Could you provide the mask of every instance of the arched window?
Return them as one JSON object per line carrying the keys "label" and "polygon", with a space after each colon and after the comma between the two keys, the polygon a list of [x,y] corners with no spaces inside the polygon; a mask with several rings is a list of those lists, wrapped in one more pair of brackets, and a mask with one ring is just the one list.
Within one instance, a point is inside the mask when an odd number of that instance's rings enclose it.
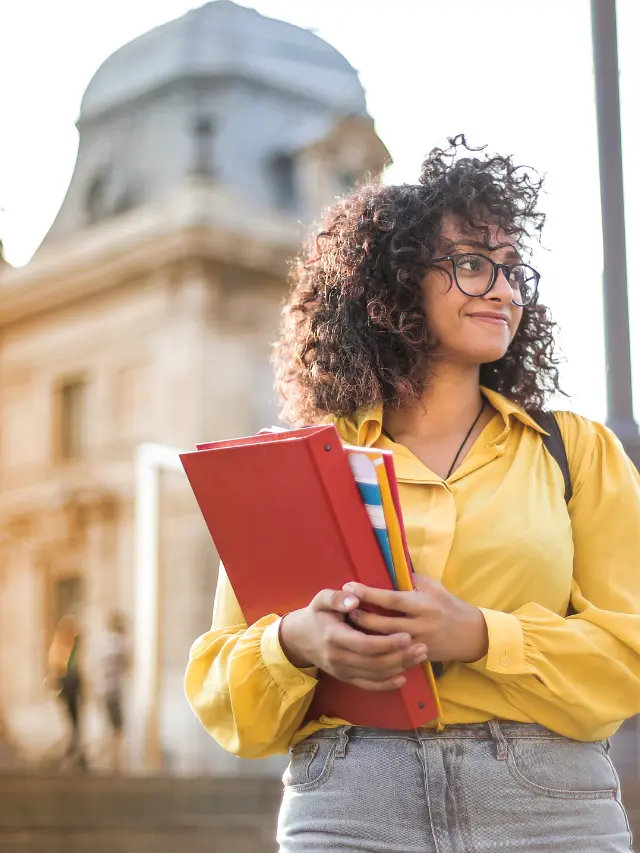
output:
{"label": "arched window", "polygon": [[274,192],[274,199],[276,206],[288,210],[292,210],[297,206],[298,200],[298,193],[296,167],[296,161],[291,155],[285,154],[280,154],[272,158],[270,165],[270,169]]}
{"label": "arched window", "polygon": [[113,213],[116,215],[124,213],[132,209],[136,203],[136,199],[131,189],[125,189],[118,197],[113,209]]}
{"label": "arched window", "polygon": [[86,193],[85,204],[85,210],[88,222],[91,224],[96,222],[103,218],[107,215],[107,209],[106,200],[108,184],[108,179],[106,173],[100,171],[93,179],[90,183]]}
{"label": "arched window", "polygon": [[347,194],[351,192],[356,188],[357,180],[355,173],[351,171],[341,171],[338,175],[338,182],[341,194]]}
{"label": "arched window", "polygon": [[194,173],[198,175],[207,176],[212,176],[214,172],[213,161],[214,127],[213,121],[210,117],[204,116],[198,116],[195,121],[193,127],[194,145]]}

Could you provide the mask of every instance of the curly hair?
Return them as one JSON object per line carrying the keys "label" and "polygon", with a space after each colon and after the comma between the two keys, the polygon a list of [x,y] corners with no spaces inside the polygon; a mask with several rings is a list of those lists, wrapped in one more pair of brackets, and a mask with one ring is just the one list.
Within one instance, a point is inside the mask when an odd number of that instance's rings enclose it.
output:
{"label": "curly hair", "polygon": [[[489,222],[502,228],[523,252],[532,236],[540,237],[545,217],[536,208],[543,179],[514,164],[511,157],[477,155],[484,148],[470,148],[462,135],[449,139],[449,149],[434,148],[423,163],[418,185],[366,185],[337,203],[326,215],[321,231],[292,266],[290,295],[283,309],[280,338],[275,345],[274,356],[278,388],[283,399],[282,417],[293,423],[313,423],[330,416],[350,415],[378,404],[403,404],[421,396],[430,380],[429,358],[435,343],[425,312],[422,282],[438,249],[443,217],[451,213],[459,219],[461,229],[484,232],[488,236]],[[524,307],[520,326],[506,354],[497,361],[480,365],[480,382],[531,411],[542,409],[548,393],[559,390],[558,361],[554,354],[554,325],[546,308],[536,300]]]}

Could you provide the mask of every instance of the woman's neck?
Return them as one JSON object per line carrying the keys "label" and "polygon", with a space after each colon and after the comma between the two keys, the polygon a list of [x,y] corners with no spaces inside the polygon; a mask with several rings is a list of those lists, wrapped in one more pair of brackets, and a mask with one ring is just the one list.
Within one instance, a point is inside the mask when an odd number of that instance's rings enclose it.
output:
{"label": "woman's neck", "polygon": [[458,365],[438,364],[435,372],[431,374],[427,388],[420,399],[413,404],[400,409],[385,408],[384,417],[384,427],[398,442],[409,436],[419,442],[437,441],[462,431],[466,431],[477,416],[482,405],[482,397],[479,381],[479,368],[465,369]]}

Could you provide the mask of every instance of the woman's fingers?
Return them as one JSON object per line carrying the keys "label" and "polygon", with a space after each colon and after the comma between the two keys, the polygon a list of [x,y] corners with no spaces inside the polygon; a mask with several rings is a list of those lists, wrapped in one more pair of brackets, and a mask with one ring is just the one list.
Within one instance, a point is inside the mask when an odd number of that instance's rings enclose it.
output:
{"label": "woman's fingers", "polygon": [[331,650],[327,656],[328,663],[334,671],[339,671],[348,675],[349,679],[363,677],[378,681],[387,679],[398,675],[426,660],[427,653],[425,645],[415,644],[407,649],[382,656],[372,657],[364,656],[338,648]]}
{"label": "woman's fingers", "polygon": [[391,653],[400,650],[405,649],[411,645],[411,636],[405,632],[388,635],[369,635],[357,630],[344,622],[337,622],[331,628],[328,638],[331,645],[363,656],[374,657]]}
{"label": "woman's fingers", "polygon": [[[328,672],[341,680],[353,683],[362,679],[378,683],[386,683],[391,679],[399,677],[408,670],[427,660],[427,650],[424,644],[411,642],[407,645],[378,654],[364,654],[330,640],[325,653],[325,667]],[[389,640],[394,638],[373,638],[364,636],[366,640]],[[358,633],[344,626],[348,632]]]}
{"label": "woman's fingers", "polygon": [[393,617],[385,616],[360,610],[354,610],[349,615],[349,619],[360,628],[380,634],[387,635],[393,634],[408,633],[412,627],[411,620],[403,616]]}
{"label": "woman's fingers", "polygon": [[361,602],[365,602],[382,608],[410,615],[421,612],[424,607],[425,594],[421,593],[379,589],[355,582],[350,582],[343,587],[343,594],[354,597]]}
{"label": "woman's fingers", "polygon": [[325,589],[317,593],[310,605],[313,610],[320,611],[347,613],[356,608],[359,603],[358,598],[348,591],[340,590]]}

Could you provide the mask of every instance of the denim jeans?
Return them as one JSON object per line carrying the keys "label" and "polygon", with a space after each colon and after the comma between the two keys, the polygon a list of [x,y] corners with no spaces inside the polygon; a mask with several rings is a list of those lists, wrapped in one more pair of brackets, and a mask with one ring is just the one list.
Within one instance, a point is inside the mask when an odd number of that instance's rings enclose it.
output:
{"label": "denim jeans", "polygon": [[494,722],[451,727],[441,732],[397,732],[344,726],[318,732],[295,747],[284,780],[284,795],[278,823],[278,840],[281,853],[343,853],[360,850],[369,853],[487,853],[491,851],[526,851],[530,853],[627,853],[632,850],[629,824],[621,804],[618,777],[608,755],[608,744],[572,741],[539,726]]}

